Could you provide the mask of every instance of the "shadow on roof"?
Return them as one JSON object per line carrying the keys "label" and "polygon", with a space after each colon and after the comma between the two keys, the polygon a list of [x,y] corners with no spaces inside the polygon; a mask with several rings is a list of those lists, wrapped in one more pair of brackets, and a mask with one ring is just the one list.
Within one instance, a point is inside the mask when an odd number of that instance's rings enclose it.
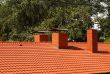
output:
{"label": "shadow on roof", "polygon": [[110,54],[110,52],[108,51],[98,51],[95,53],[106,54]]}
{"label": "shadow on roof", "polygon": [[85,50],[83,49],[78,47],[72,46],[68,46],[67,49],[70,50]]}

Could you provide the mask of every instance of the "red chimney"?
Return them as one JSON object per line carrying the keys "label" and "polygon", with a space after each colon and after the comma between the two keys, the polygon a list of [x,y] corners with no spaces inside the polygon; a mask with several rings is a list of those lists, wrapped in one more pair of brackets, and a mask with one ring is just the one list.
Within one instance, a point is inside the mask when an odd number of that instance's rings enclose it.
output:
{"label": "red chimney", "polygon": [[42,34],[38,34],[34,36],[35,42],[39,42],[37,43],[44,42],[48,42],[48,35]]}
{"label": "red chimney", "polygon": [[97,30],[92,29],[88,29],[90,30],[87,30],[87,48],[88,46],[87,50],[91,52],[92,53],[93,53],[97,52],[98,48],[98,43],[97,42],[98,38],[97,40],[98,33],[97,35]]}
{"label": "red chimney", "polygon": [[57,48],[61,48],[59,49],[66,48],[67,48],[68,44],[67,39],[68,41],[68,37],[66,33],[62,32],[53,32],[52,35],[52,44]]}

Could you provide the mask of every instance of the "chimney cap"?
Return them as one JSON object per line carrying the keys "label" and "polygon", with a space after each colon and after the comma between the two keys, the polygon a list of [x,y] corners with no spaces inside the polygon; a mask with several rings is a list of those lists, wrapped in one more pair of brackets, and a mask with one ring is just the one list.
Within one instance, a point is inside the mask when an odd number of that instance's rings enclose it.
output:
{"label": "chimney cap", "polygon": [[68,31],[68,29],[64,29],[53,28],[49,31],[61,32],[62,31]]}
{"label": "chimney cap", "polygon": [[37,31],[37,33],[42,33],[42,34],[50,32],[48,31]]}

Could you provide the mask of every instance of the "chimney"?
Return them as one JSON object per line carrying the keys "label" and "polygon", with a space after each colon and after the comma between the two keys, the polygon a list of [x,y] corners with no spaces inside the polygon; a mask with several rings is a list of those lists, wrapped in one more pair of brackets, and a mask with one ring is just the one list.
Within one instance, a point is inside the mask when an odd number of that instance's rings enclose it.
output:
{"label": "chimney", "polygon": [[48,42],[48,35],[44,34],[46,33],[39,32],[38,34],[34,36],[34,41],[38,43],[44,42]]}
{"label": "chimney", "polygon": [[97,30],[92,29],[88,29],[90,30],[87,30],[87,48],[88,46],[87,50],[91,53],[96,53],[98,50],[98,41],[97,43],[98,39],[98,35]]}
{"label": "chimney", "polygon": [[55,47],[60,49],[67,48],[68,44],[67,39],[68,41],[68,35],[66,33],[57,31],[53,31],[52,36],[52,45],[55,46]]}

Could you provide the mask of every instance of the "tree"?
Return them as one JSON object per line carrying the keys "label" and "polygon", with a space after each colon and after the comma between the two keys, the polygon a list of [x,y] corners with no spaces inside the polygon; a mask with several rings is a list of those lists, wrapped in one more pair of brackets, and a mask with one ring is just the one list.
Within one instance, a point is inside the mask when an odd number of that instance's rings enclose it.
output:
{"label": "tree", "polygon": [[[70,40],[75,39],[76,41],[80,38],[84,36],[86,36],[86,30],[92,27],[93,25],[93,21],[92,23],[91,17],[93,14],[97,15],[97,12],[104,12],[105,8],[102,6],[100,4],[101,1],[105,2],[107,5],[109,0],[108,1],[106,0],[5,0],[5,2],[2,2],[0,6],[0,20],[1,18],[0,25],[0,29],[2,33],[1,35],[3,38],[6,37],[8,37],[4,40],[17,40],[22,39],[19,41],[27,40],[28,42],[28,39],[31,40],[27,35],[31,35],[32,36],[34,35],[34,31],[41,30],[48,30],[54,27],[55,28],[67,28],[68,30],[69,37],[72,39]],[[83,41],[87,40],[85,38],[87,37],[84,37]],[[109,12],[110,12],[110,9],[108,8],[107,8]],[[106,22],[108,22],[107,20]],[[26,36],[23,36],[24,35]]]}

